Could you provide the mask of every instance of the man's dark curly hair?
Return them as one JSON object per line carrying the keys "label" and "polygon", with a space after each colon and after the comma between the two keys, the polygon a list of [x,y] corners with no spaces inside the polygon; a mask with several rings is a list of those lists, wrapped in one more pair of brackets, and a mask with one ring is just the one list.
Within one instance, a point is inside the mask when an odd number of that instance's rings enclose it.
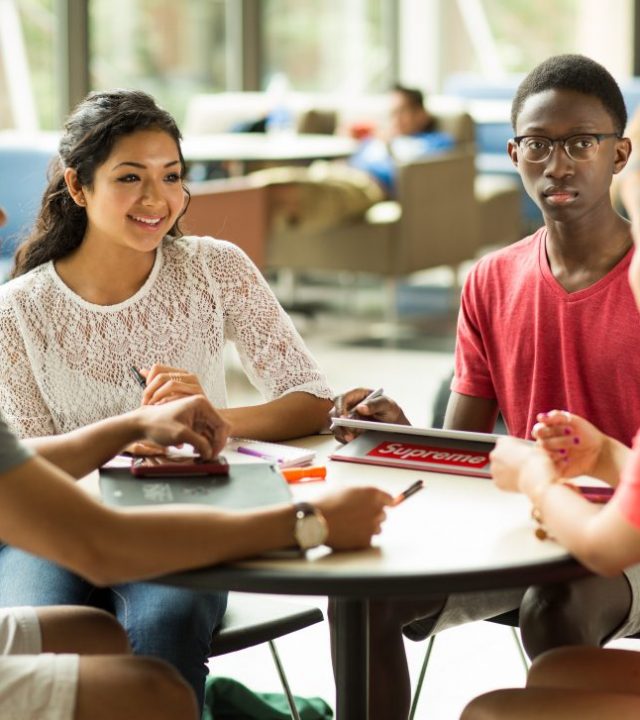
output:
{"label": "man's dark curly hair", "polygon": [[614,121],[615,131],[622,135],[627,122],[627,113],[623,97],[617,82],[605,68],[594,60],[579,54],[565,54],[551,57],[537,66],[526,76],[517,89],[511,108],[511,122],[515,132],[518,117],[526,100],[531,96],[549,90],[570,90],[598,98]]}

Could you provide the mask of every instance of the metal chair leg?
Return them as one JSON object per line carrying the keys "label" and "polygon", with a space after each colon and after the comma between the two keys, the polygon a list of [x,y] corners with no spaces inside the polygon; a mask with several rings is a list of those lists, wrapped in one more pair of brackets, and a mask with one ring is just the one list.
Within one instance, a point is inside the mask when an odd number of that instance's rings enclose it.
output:
{"label": "metal chair leg", "polygon": [[[434,635],[429,638],[424,659],[422,664],[412,702],[409,715],[409,720],[414,720],[415,715],[423,684],[436,636]],[[516,627],[510,627],[517,649],[525,671],[525,675],[527,674],[530,666],[529,660],[523,647],[521,641],[518,631]]]}
{"label": "metal chair leg", "polygon": [[284,692],[288,703],[293,720],[301,720],[292,694],[278,653],[274,641],[270,640],[268,643]]}
{"label": "metal chair leg", "polygon": [[415,691],[413,697],[409,715],[409,720],[414,720],[415,715],[425,676],[430,657],[436,637],[436,635],[432,635],[428,641],[425,657],[423,661]]}
{"label": "metal chair leg", "polygon": [[518,650],[525,671],[525,675],[527,674],[530,666],[530,663],[522,644],[518,631],[516,627],[511,627],[512,634]]}

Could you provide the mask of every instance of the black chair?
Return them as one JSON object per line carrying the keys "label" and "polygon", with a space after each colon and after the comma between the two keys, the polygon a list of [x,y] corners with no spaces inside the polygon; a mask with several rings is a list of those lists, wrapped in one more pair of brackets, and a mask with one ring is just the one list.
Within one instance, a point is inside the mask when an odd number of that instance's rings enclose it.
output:
{"label": "black chair", "polygon": [[219,656],[264,643],[268,643],[293,719],[301,720],[293,696],[274,642],[275,639],[310,626],[323,620],[323,613],[318,607],[308,607],[259,595],[230,592],[227,609],[221,625],[212,636],[211,657]]}

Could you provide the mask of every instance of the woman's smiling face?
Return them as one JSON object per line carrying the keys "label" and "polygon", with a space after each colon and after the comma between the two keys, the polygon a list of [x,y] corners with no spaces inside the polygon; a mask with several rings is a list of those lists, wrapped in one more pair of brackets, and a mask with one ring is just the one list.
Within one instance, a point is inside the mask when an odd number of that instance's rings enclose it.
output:
{"label": "woman's smiling face", "polygon": [[102,244],[109,243],[144,252],[154,250],[173,226],[183,210],[186,198],[182,183],[182,170],[178,148],[175,141],[168,133],[158,130],[145,130],[135,132],[118,140],[104,163],[96,169],[91,187],[79,187],[74,170],[67,170],[67,182],[75,201],[86,208],[87,222],[85,241]]}

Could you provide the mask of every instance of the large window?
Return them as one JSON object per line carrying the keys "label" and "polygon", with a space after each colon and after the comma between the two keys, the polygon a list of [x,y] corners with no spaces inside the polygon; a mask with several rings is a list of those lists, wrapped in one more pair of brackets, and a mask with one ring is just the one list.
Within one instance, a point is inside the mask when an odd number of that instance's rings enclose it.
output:
{"label": "large window", "polygon": [[602,63],[616,76],[621,79],[631,75],[633,62],[633,0],[616,0],[607,4],[597,0],[454,0],[442,4],[441,23],[440,28],[445,37],[457,37],[456,43],[442,44],[440,59],[443,77],[452,72],[474,72],[494,80],[512,74],[524,74],[550,55],[572,52],[586,54]]}
{"label": "large window", "polygon": [[565,52],[585,53],[604,63],[616,75],[628,75],[631,70],[631,58],[632,2],[624,0],[604,4],[599,0],[539,0],[533,3],[527,0],[483,0],[504,69],[508,72],[526,72],[547,56]]}
{"label": "large window", "polygon": [[[62,76],[66,73],[61,45],[69,28],[61,18],[64,8],[89,8],[89,87],[85,76],[77,81],[72,94],[75,99],[90,88],[138,87],[149,91],[182,122],[188,99],[193,93],[266,88],[274,75],[286,75],[293,90],[344,93],[382,92],[396,79],[435,93],[442,91],[450,74],[470,71],[497,81],[511,74],[525,72],[546,57],[559,52],[583,52],[604,63],[620,80],[631,74],[633,63],[633,12],[638,0],[534,0],[287,0],[0,0],[0,127],[49,128],[57,126],[67,110]],[[86,26],[73,26],[82,42],[70,42],[71,62],[82,63]]]}
{"label": "large window", "polygon": [[390,0],[266,0],[262,0],[260,7],[262,15],[262,87],[266,86],[270,78],[277,74],[286,74],[293,89],[306,91],[347,92],[351,93],[385,91],[395,78],[396,1]]}
{"label": "large window", "polygon": [[214,92],[226,89],[226,0],[102,0],[90,0],[90,80],[92,88],[134,87],[148,91],[181,122],[188,97],[197,92]]}
{"label": "large window", "polygon": [[56,73],[56,48],[57,26],[54,10],[54,0],[0,0],[0,127],[16,127],[24,130],[45,129],[55,127],[59,112]]}

